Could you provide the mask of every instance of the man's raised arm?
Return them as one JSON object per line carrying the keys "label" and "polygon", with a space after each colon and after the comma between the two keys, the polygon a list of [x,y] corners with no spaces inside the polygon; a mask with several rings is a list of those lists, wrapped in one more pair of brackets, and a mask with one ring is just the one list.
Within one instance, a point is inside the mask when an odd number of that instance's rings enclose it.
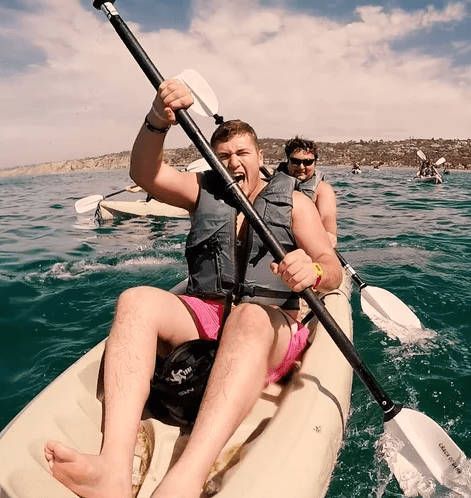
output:
{"label": "man's raised arm", "polygon": [[194,102],[191,93],[184,83],[178,80],[166,80],[160,86],[151,108],[145,118],[134,143],[131,155],[130,168],[130,177],[147,192],[163,202],[189,210],[193,209],[198,196],[199,187],[196,173],[181,173],[163,161],[164,142],[166,135],[171,130],[171,125],[176,123],[175,111],[179,109],[186,109]]}

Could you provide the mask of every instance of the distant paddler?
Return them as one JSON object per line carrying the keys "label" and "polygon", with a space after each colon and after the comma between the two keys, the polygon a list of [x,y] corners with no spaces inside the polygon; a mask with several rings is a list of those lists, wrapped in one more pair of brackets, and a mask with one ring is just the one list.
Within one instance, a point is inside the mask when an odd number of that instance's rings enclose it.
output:
{"label": "distant paddler", "polygon": [[433,164],[431,162],[426,156],[422,150],[417,150],[417,155],[421,161],[415,177],[416,180],[431,182],[437,184],[441,184],[443,181],[442,177],[436,168],[447,161],[443,156]]}
{"label": "distant paddler", "polygon": [[351,173],[354,174],[360,174],[362,172],[360,166],[355,162],[352,167],[352,169]]}

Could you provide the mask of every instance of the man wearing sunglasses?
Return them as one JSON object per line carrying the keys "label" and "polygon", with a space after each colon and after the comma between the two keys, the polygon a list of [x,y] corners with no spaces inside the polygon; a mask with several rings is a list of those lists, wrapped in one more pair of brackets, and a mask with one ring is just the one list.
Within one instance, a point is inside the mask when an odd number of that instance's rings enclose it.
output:
{"label": "man wearing sunglasses", "polygon": [[298,179],[298,189],[313,200],[320,215],[321,220],[333,247],[337,245],[336,199],[334,189],[325,180],[322,174],[316,174],[316,164],[318,157],[317,145],[313,141],[304,139],[297,136],[285,142],[285,150],[287,161],[280,164],[278,170],[283,172]]}

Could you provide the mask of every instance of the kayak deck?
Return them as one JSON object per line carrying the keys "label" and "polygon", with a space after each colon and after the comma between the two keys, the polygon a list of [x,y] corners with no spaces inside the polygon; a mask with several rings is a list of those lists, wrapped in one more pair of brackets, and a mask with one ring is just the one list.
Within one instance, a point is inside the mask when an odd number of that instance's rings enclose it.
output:
{"label": "kayak deck", "polygon": [[[268,386],[250,413],[226,445],[210,473],[203,497],[215,495],[221,498],[258,498],[263,497],[280,498],[288,496],[299,498],[317,498],[325,495],[343,438],[349,409],[352,380],[352,369],[321,325],[317,324],[312,346],[306,351],[301,365],[286,382]],[[0,498],[66,498],[76,496],[50,476],[43,454],[43,443],[48,439],[55,439],[86,453],[98,453],[100,448],[102,411],[101,396],[98,380],[104,345],[103,341],[81,358],[40,393],[0,434]],[[144,412],[140,440],[136,447],[133,477],[138,498],[148,498],[171,464],[182,450],[188,437],[188,429],[165,424]],[[350,280],[346,276],[340,290],[334,291],[325,297],[325,304],[344,332],[352,338],[352,324],[350,302]]]}

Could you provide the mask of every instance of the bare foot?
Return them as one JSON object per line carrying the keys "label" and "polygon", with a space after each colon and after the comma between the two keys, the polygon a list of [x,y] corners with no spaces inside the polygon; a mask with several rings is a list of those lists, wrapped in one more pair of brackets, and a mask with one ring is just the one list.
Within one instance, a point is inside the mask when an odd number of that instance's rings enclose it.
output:
{"label": "bare foot", "polygon": [[131,469],[124,465],[113,465],[102,456],[82,454],[55,441],[47,441],[44,450],[45,456],[53,476],[72,491],[83,498],[131,498]]}

